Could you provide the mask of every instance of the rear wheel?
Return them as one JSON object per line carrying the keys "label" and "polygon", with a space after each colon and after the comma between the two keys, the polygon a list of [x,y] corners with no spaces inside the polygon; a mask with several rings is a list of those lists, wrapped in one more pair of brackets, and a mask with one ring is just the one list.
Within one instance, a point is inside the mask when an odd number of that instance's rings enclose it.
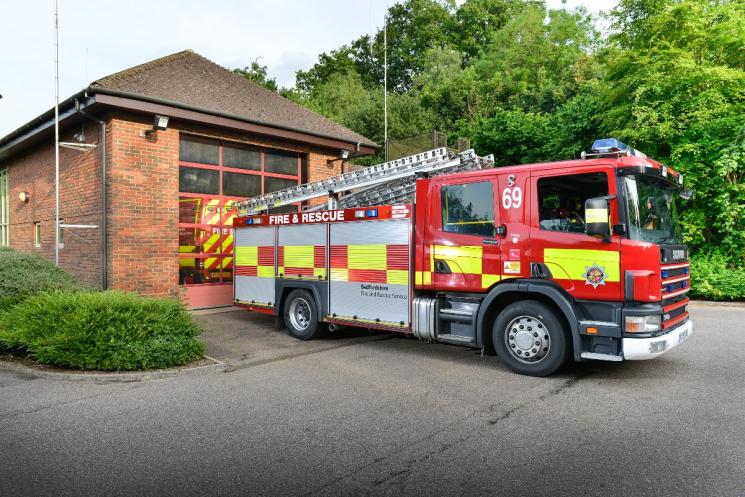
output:
{"label": "rear wheel", "polygon": [[290,335],[298,339],[304,340],[308,340],[318,335],[319,329],[319,325],[316,313],[316,308],[314,300],[311,294],[307,291],[298,289],[290,292],[285,300],[284,307],[284,321]]}
{"label": "rear wheel", "polygon": [[569,351],[567,334],[563,321],[552,308],[541,302],[533,300],[525,300],[512,303],[498,315],[493,328],[492,336],[494,348],[502,361],[513,371],[530,376],[548,376],[560,368],[567,360]]}

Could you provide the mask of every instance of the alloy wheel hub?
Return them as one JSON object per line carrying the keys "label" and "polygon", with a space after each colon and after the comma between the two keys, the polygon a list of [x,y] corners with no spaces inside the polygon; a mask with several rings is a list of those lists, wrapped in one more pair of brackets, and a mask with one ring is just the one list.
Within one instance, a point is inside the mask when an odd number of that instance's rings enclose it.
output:
{"label": "alloy wheel hub", "polygon": [[550,348],[550,337],[548,330],[542,322],[536,318],[525,316],[521,316],[512,320],[508,325],[505,331],[505,343],[512,356],[522,362],[529,363],[535,363],[540,361],[547,355]]}

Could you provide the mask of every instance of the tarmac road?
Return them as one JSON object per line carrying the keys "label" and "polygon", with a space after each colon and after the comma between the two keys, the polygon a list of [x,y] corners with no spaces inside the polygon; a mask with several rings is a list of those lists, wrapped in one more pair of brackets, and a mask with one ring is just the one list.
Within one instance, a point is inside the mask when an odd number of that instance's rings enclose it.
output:
{"label": "tarmac road", "polygon": [[274,330],[266,317],[237,312],[202,317],[220,331],[207,337],[211,354],[222,353],[233,371],[126,383],[107,383],[41,378],[0,369],[0,496],[39,495],[273,495],[290,496],[335,495],[704,496],[745,496],[745,307],[693,306],[691,310],[695,325],[694,335],[683,345],[655,361],[572,365],[551,378],[530,378],[511,373],[494,358],[454,346],[423,343],[397,336],[363,334],[299,343]]}

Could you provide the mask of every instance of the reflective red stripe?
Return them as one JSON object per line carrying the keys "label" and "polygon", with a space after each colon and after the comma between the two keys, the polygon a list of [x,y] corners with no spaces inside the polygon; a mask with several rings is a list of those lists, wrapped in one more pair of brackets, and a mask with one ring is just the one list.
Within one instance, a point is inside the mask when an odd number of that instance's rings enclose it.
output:
{"label": "reflective red stripe", "polygon": [[663,313],[667,313],[673,310],[681,307],[687,305],[690,301],[689,297],[684,299],[684,300],[669,305],[663,308]]}
{"label": "reflective red stripe", "polygon": [[330,267],[335,268],[342,269],[347,268],[348,264],[348,245],[332,245],[330,248]]}
{"label": "reflective red stripe", "polygon": [[274,266],[274,246],[258,246],[258,266]]}
{"label": "reflective red stripe", "polygon": [[409,251],[408,245],[386,245],[387,259],[387,269],[396,270],[404,270],[408,269]]}
{"label": "reflective red stripe", "polygon": [[239,266],[235,268],[235,274],[241,276],[257,276],[257,266]]}
{"label": "reflective red stripe", "polygon": [[326,260],[325,253],[325,246],[314,246],[314,267],[319,268],[325,268],[326,263],[325,258]]}
{"label": "reflective red stripe", "polygon": [[348,281],[353,282],[387,283],[387,271],[383,270],[372,270],[352,269],[348,269]]}
{"label": "reflective red stripe", "polygon": [[683,321],[687,318],[688,318],[689,314],[688,312],[684,312],[683,314],[667,321],[663,323],[663,329],[667,329]]}

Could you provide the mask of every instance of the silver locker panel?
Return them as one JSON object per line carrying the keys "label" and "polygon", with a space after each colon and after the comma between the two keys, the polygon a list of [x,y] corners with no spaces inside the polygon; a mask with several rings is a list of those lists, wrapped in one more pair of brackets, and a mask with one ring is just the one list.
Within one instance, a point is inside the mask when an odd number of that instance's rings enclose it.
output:
{"label": "silver locker panel", "polygon": [[[329,305],[331,317],[336,313],[336,318],[374,323],[379,322],[407,326],[410,322],[410,260],[408,260],[409,267],[404,271],[399,270],[397,278],[388,278],[396,282],[365,281],[350,281],[349,271],[352,264],[351,252],[353,248],[364,251],[369,246],[371,255],[368,268],[380,271],[379,249],[380,245],[406,245],[410,252],[410,219],[395,220],[364,221],[330,224],[330,245],[348,246],[348,264],[346,277],[343,271],[335,271],[332,258],[329,287]],[[406,282],[400,281],[401,272],[405,273]]]}
{"label": "silver locker panel", "polygon": [[[276,256],[275,243],[276,227],[262,227],[252,228],[239,228],[235,230],[234,261],[234,300],[244,303],[254,303],[258,305],[275,306],[275,280]],[[272,247],[271,268],[268,263],[259,267],[258,254],[258,247]],[[256,267],[257,276],[241,275],[241,262],[249,267]]]}

